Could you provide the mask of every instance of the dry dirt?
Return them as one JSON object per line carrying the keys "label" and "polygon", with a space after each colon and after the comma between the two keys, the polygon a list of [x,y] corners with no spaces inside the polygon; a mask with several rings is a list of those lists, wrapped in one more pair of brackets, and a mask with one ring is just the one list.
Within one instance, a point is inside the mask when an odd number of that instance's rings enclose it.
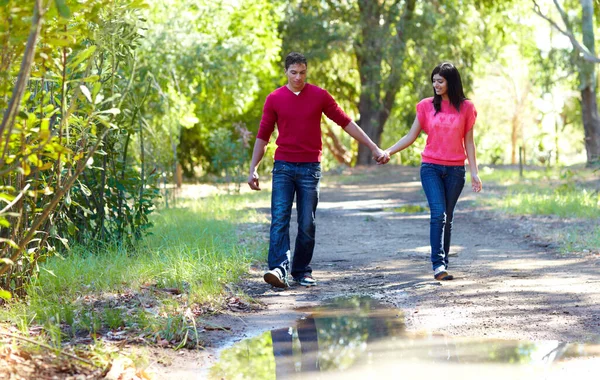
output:
{"label": "dry dirt", "polygon": [[[154,364],[151,369],[161,378],[182,379],[203,378],[223,347],[266,330],[288,326],[302,314],[294,308],[317,305],[329,298],[352,295],[368,295],[404,311],[408,331],[436,331],[453,336],[537,340],[549,340],[586,342],[600,338],[600,256],[598,252],[565,255],[559,252],[557,244],[548,238],[561,222],[551,218],[512,218],[498,215],[474,206],[473,199],[479,195],[472,193],[467,183],[456,210],[449,271],[456,277],[454,281],[440,282],[433,280],[429,258],[429,213],[401,213],[393,210],[403,205],[426,204],[416,168],[386,166],[354,170],[351,175],[362,179],[335,183],[332,179],[325,180],[317,213],[317,244],[313,261],[313,273],[319,282],[317,287],[306,288],[295,285],[284,291],[271,288],[261,280],[264,267],[254,269],[241,287],[264,306],[258,311],[225,314],[215,317],[211,322],[228,328],[224,331],[207,332],[205,338],[211,345],[201,352],[183,351],[163,361],[170,365]],[[268,204],[256,205],[261,212],[269,213]],[[258,232],[268,236],[268,224]]]}

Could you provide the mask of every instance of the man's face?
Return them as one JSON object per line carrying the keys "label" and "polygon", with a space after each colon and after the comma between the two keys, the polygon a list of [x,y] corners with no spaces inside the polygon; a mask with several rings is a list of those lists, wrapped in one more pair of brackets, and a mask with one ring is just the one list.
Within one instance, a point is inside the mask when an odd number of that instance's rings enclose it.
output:
{"label": "man's face", "polygon": [[288,84],[290,89],[294,91],[301,91],[305,84],[307,72],[307,68],[305,64],[291,64],[285,72],[288,79]]}

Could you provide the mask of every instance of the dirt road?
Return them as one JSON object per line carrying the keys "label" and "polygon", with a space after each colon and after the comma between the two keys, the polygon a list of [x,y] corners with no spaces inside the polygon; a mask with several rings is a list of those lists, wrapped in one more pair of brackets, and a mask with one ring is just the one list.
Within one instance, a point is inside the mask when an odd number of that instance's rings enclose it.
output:
{"label": "dirt road", "polygon": [[[314,276],[320,281],[317,287],[306,288],[295,285],[284,291],[271,288],[262,281],[262,268],[256,268],[243,286],[248,293],[265,306],[258,312],[224,314],[213,321],[231,329],[225,332],[214,332],[206,336],[212,346],[202,354],[186,353],[167,370],[166,377],[181,378],[186,374],[191,378],[201,377],[202,369],[213,363],[219,348],[261,331],[288,326],[301,315],[295,308],[316,305],[330,298],[346,295],[368,295],[404,311],[408,330],[438,332],[454,336],[538,340],[579,341],[584,342],[600,340],[600,258],[592,253],[585,255],[561,255],[553,243],[531,233],[531,221],[494,216],[491,212],[474,207],[472,201],[476,195],[466,185],[456,210],[449,271],[455,276],[455,281],[441,282],[433,280],[429,257],[429,212],[404,212],[419,208],[402,206],[426,205],[418,177],[418,168],[389,167],[366,168],[359,175],[360,181],[324,182],[317,214],[317,243],[313,263]],[[268,212],[268,205],[259,205],[262,212]],[[268,224],[259,232],[268,235]]]}

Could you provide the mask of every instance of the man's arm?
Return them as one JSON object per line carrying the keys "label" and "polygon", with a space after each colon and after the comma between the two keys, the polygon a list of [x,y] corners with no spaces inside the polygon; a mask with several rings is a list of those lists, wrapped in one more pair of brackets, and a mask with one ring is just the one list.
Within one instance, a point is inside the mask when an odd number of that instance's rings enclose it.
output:
{"label": "man's arm", "polygon": [[346,133],[347,133],[360,143],[366,145],[371,151],[375,160],[380,164],[386,164],[389,160],[389,154],[378,147],[369,137],[354,121],[350,121],[348,125],[344,129]]}
{"label": "man's arm", "polygon": [[250,166],[250,173],[248,179],[248,184],[252,190],[260,190],[259,180],[259,176],[257,172],[257,168],[265,154],[268,142],[257,137],[256,139],[253,150],[252,158]]}

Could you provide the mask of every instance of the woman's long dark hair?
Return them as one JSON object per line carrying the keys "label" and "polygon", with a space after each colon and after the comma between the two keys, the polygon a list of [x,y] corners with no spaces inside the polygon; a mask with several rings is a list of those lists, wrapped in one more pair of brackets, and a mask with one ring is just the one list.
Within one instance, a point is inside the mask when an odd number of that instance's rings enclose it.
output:
{"label": "woman's long dark hair", "polygon": [[[433,84],[433,76],[438,74],[447,80],[447,92],[450,103],[455,107],[457,111],[460,111],[460,106],[466,98],[464,94],[461,78],[459,73],[455,66],[448,62],[443,62],[434,68],[431,75],[431,81]],[[434,89],[433,104],[437,114],[441,110],[442,96],[436,94]]]}

